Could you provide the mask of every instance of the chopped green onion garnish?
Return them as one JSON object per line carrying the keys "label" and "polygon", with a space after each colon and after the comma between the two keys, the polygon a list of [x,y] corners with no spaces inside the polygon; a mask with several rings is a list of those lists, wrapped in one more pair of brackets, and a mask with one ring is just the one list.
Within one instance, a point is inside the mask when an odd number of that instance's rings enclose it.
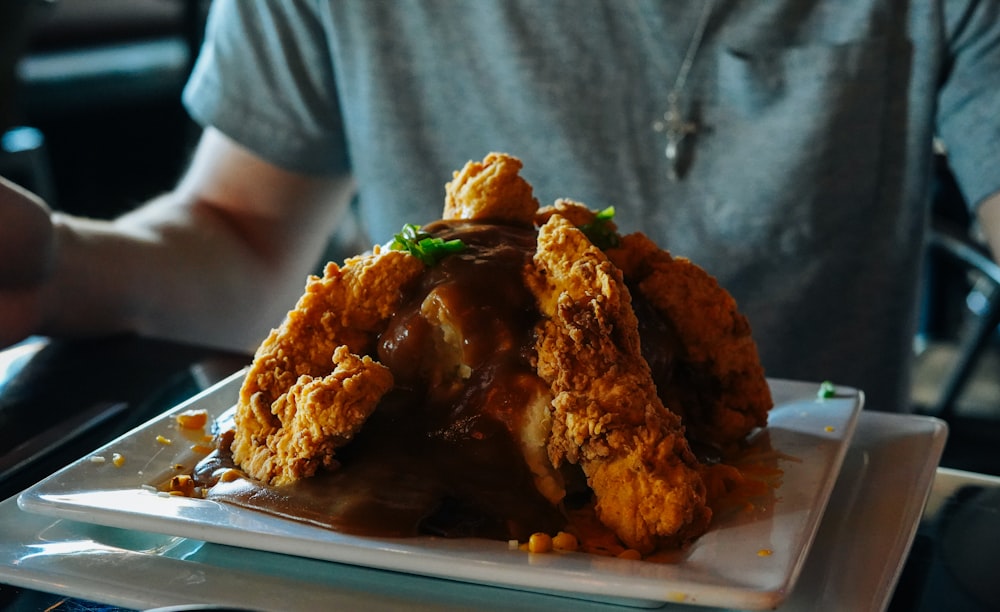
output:
{"label": "chopped green onion garnish", "polygon": [[432,236],[422,231],[420,226],[413,224],[405,224],[400,233],[395,234],[394,239],[388,247],[392,250],[402,250],[407,251],[429,266],[433,266],[447,255],[460,252],[465,248],[465,244],[459,239],[446,240]]}
{"label": "chopped green onion garnish", "polygon": [[612,205],[596,213],[594,220],[580,227],[580,229],[594,245],[603,250],[619,246],[620,242],[620,236],[614,229],[611,223],[615,214],[615,210]]}
{"label": "chopped green onion garnish", "polygon": [[614,206],[610,206],[600,211],[596,214],[596,218],[600,220],[612,220],[615,214],[615,210]]}
{"label": "chopped green onion garnish", "polygon": [[830,381],[825,381],[821,383],[819,388],[817,392],[817,397],[820,399],[825,399],[832,398],[836,396],[836,386]]}

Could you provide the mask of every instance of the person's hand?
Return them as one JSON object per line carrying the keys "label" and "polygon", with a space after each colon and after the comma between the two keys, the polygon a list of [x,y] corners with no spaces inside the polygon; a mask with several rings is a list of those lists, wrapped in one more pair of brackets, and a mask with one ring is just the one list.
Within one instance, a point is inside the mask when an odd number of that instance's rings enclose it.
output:
{"label": "person's hand", "polygon": [[0,347],[14,343],[35,332],[42,320],[42,286],[52,272],[54,257],[54,232],[49,209],[42,200],[27,191],[0,177]]}

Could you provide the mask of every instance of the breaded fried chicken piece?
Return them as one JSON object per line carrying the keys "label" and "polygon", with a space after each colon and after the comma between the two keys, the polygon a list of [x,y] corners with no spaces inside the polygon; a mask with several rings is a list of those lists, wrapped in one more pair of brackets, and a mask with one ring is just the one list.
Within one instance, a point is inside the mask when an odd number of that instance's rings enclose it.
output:
{"label": "breaded fried chicken piece", "polygon": [[461,171],[454,172],[452,181],[446,184],[446,197],[443,218],[489,221],[500,221],[514,225],[531,226],[539,206],[531,185],[518,174],[523,165],[519,159],[502,153],[489,153],[482,162],[468,161]]}
{"label": "breaded fried chicken piece", "polygon": [[301,375],[294,385],[271,405],[270,414],[281,424],[276,429],[252,426],[264,424],[259,420],[248,424],[245,419],[238,428],[232,446],[233,456],[247,473],[259,480],[274,485],[282,485],[313,475],[321,465],[328,468],[336,465],[333,451],[351,440],[374,410],[382,396],[393,387],[393,377],[390,370],[367,356],[359,357],[342,345],[336,349],[332,358],[333,372],[325,376]]}
{"label": "breaded fried chicken piece", "polygon": [[597,517],[627,545],[647,554],[662,545],[683,543],[705,532],[711,516],[697,462],[688,446],[679,417],[666,409],[658,398],[648,366],[640,352],[638,324],[620,271],[574,225],[556,213],[539,230],[534,269],[528,271],[528,283],[538,300],[542,319],[536,330],[537,374],[550,385],[554,396],[549,455],[554,467],[566,462],[580,464],[595,495]]}
{"label": "breaded fried chicken piece", "polygon": [[[332,389],[342,387],[350,395],[337,402],[350,408],[347,418],[358,418],[360,425],[391,383],[377,395],[373,390],[385,385],[385,376],[371,359],[358,364],[350,354],[369,355],[376,337],[402,300],[407,289],[424,271],[424,264],[407,252],[375,249],[375,254],[348,259],[342,268],[328,263],[323,277],[310,277],[303,296],[278,329],[273,330],[259,348],[241,389],[236,414],[236,436],[232,448],[235,461],[254,478],[271,483],[284,482],[311,474],[316,470],[319,453],[330,449],[331,440],[341,439],[357,426],[340,424],[325,437],[306,433],[304,439],[291,445],[286,441],[308,428],[296,415],[301,408],[300,399],[315,400]],[[366,399],[370,406],[362,407],[358,396]],[[293,448],[300,456],[289,454]],[[338,410],[331,404],[326,410]]]}
{"label": "breaded fried chicken piece", "polygon": [[305,292],[277,330],[272,331],[256,352],[254,364],[240,394],[245,400],[260,392],[268,405],[289,388],[301,375],[322,376],[332,371],[331,358],[337,345],[347,345],[353,353],[368,354],[375,338],[402,299],[404,292],[423,272],[424,266],[418,259],[403,251],[376,249],[375,254],[348,259],[342,268],[333,263],[327,264],[322,278],[310,277],[307,282]]}
{"label": "breaded fried chicken piece", "polygon": [[773,403],[748,320],[740,313],[732,296],[708,273],[687,259],[672,256],[640,232],[623,237],[620,248],[608,249],[608,256],[623,271],[625,278],[676,329],[683,350],[671,381],[659,388],[660,396],[669,408],[681,414],[690,437],[724,449],[744,439],[754,428],[766,426],[768,412]]}

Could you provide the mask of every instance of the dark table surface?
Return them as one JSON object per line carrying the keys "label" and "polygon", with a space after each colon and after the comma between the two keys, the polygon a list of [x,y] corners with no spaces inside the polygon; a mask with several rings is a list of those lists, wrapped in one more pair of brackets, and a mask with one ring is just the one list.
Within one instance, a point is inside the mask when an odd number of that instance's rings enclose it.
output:
{"label": "dark table surface", "polygon": [[[37,338],[0,352],[0,492],[0,500],[7,499],[65,465],[126,432],[247,365],[252,356],[129,336],[80,341],[55,341]],[[948,490],[939,508],[921,523],[889,607],[889,611],[1000,610],[1000,488],[995,481],[955,478],[953,474],[945,478],[955,490]],[[107,610],[114,609],[22,587],[0,584],[0,610]]]}

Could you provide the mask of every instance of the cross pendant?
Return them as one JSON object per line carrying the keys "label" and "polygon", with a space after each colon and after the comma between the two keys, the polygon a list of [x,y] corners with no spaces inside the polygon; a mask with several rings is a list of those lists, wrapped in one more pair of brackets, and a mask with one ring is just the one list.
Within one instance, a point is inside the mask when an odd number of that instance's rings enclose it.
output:
{"label": "cross pendant", "polygon": [[669,180],[676,181],[680,179],[680,168],[681,146],[687,136],[697,133],[699,127],[697,123],[685,119],[680,111],[679,105],[676,96],[671,95],[668,99],[668,107],[661,120],[654,121],[653,126],[654,131],[664,133],[666,137],[666,143],[664,151],[668,166],[667,171]]}

